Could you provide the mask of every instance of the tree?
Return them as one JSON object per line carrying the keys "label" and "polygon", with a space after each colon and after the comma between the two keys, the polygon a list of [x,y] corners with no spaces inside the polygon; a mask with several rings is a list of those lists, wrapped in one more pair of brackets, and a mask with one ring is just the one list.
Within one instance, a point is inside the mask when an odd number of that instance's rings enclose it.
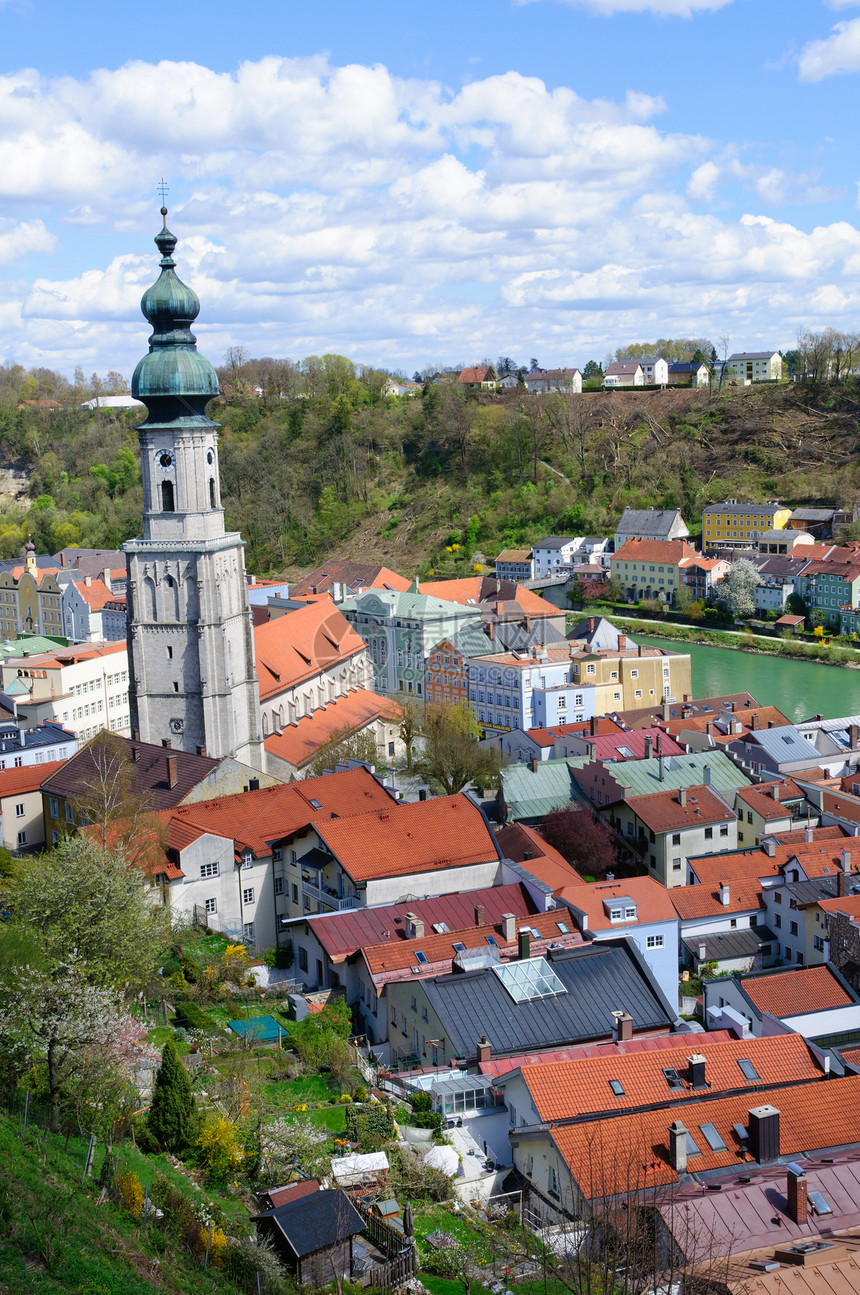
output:
{"label": "tree", "polygon": [[496,366],[498,374],[503,375],[513,372],[516,367],[515,363],[510,356],[499,356]]}
{"label": "tree", "polygon": [[786,612],[792,615],[799,615],[805,618],[808,614],[808,606],[802,597],[794,591],[786,600]]}
{"label": "tree", "polygon": [[614,602],[621,602],[626,601],[625,593],[623,585],[619,578],[614,576],[610,576],[605,585],[605,595],[608,600]]}
{"label": "tree", "polygon": [[719,601],[733,617],[740,618],[752,616],[755,611],[755,590],[761,582],[760,577],[753,563],[748,559],[740,559],[733,564],[729,573],[718,587]]}
{"label": "tree", "polygon": [[539,366],[537,358],[531,357],[529,361],[529,367],[530,371],[537,370]]}
{"label": "tree", "polygon": [[162,1051],[162,1059],[154,1084],[151,1107],[147,1119],[148,1129],[161,1147],[174,1152],[183,1150],[194,1142],[198,1124],[198,1114],[190,1078],[179,1057],[175,1043],[168,1038]]}
{"label": "tree", "polygon": [[133,757],[133,744],[106,730],[101,730],[88,746],[86,754],[91,764],[72,803],[78,821],[87,828],[87,836],[104,850],[111,848],[122,850],[129,860],[144,866],[163,858],[163,827],[155,815],[155,803],[152,795],[137,788],[139,768]]}
{"label": "tree", "polygon": [[398,702],[401,711],[399,730],[399,736],[405,747],[407,771],[411,772],[413,768],[415,744],[423,732],[424,711],[423,706],[412,698],[402,694]]}
{"label": "tree", "polygon": [[74,1079],[91,1058],[94,1048],[102,1053],[100,1064],[105,1067],[112,1064],[111,1040],[122,1028],[125,1019],[120,996],[111,988],[94,986],[89,981],[82,961],[74,952],[64,964],[48,972],[28,966],[19,967],[0,982],[0,1037],[3,1047],[28,1063],[44,1065],[48,1091],[49,1121],[54,1127],[58,1105],[64,1087]]}
{"label": "tree", "polygon": [[479,745],[481,729],[473,708],[469,705],[427,708],[424,729],[425,741],[422,755],[415,765],[418,772],[428,781],[439,786],[445,794],[454,795],[475,779],[492,779],[497,776],[501,763],[499,752]]}
{"label": "tree", "polygon": [[604,877],[617,863],[616,847],[611,831],[603,821],[588,810],[569,805],[553,811],[547,816],[543,828],[543,834],[547,842],[560,853],[574,867],[585,876]]}
{"label": "tree", "polygon": [[155,976],[169,938],[169,911],[151,904],[141,868],[120,849],[112,850],[81,837],[65,838],[55,850],[23,860],[12,883],[12,902],[15,919],[38,935],[48,967],[59,967],[74,954],[84,969],[87,978],[97,984],[126,988],[127,993],[142,990]]}
{"label": "tree", "polygon": [[321,1176],[330,1171],[331,1163],[328,1147],[330,1133],[307,1118],[295,1117],[291,1119],[282,1118],[265,1127],[263,1134],[261,1178],[265,1182],[283,1182],[285,1174],[297,1165],[307,1176]]}
{"label": "tree", "polygon": [[333,734],[319,749],[309,768],[309,773],[313,776],[318,776],[329,770],[334,770],[338,764],[346,764],[351,758],[373,764],[379,760],[379,750],[373,733],[367,729],[352,733],[347,727]]}

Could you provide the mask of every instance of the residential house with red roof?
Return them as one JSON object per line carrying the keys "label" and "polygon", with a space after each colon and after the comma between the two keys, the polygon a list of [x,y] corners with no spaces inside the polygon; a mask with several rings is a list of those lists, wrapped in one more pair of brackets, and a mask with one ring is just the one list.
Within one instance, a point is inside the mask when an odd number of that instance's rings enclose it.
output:
{"label": "residential house with red roof", "polygon": [[722,795],[709,785],[703,784],[630,797],[613,805],[612,817],[616,830],[627,838],[646,862],[651,876],[667,887],[685,885],[688,880],[688,859],[702,854],[734,851],[737,846],[737,819],[726,795]]}
{"label": "residential house with red roof", "polygon": [[308,595],[330,594],[335,603],[375,587],[405,592],[410,588],[410,581],[396,572],[376,562],[334,560],[326,563],[290,585],[290,597],[301,598]]}
{"label": "residential house with red roof", "polygon": [[30,853],[43,847],[46,841],[41,789],[42,781],[62,768],[64,760],[4,769],[0,774],[0,821],[2,825],[2,843],[4,848],[12,853]]}
{"label": "residential house with red roof", "polygon": [[478,366],[463,369],[458,376],[457,381],[461,388],[472,390],[495,390],[498,384],[496,372],[492,366]]}
{"label": "residential house with red roof", "polygon": [[111,571],[105,570],[101,577],[86,576],[81,580],[66,580],[62,587],[62,601],[63,631],[66,637],[78,642],[113,641],[125,640],[127,625],[126,596],[124,592],[114,591]]}
{"label": "residential house with red roof", "polygon": [[704,984],[705,1019],[709,1028],[723,1029],[741,1026],[746,1034],[757,1036],[780,1033],[784,1027],[811,1041],[822,1040],[826,1047],[833,1036],[851,1035],[860,1029],[860,998],[831,963],[812,967],[792,967],[708,981]]}
{"label": "residential house with red roof", "polygon": [[681,563],[684,559],[697,557],[694,548],[684,540],[666,540],[630,539],[612,555],[611,562],[611,575],[621,583],[629,599],[655,598],[671,603],[682,584]]}

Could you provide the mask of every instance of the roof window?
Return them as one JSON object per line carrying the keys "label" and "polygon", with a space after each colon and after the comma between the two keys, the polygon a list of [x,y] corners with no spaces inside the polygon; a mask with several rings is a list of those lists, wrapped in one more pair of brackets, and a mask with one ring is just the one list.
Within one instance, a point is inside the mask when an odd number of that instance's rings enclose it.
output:
{"label": "roof window", "polygon": [[494,947],[498,947],[498,943],[494,936],[490,935],[484,937],[487,944]]}
{"label": "roof window", "polygon": [[609,1081],[610,1087],[614,1095],[619,1096],[625,1095],[625,1091],[622,1084],[619,1080],[614,1079]]}
{"label": "roof window", "polygon": [[744,1077],[749,1080],[759,1080],[760,1076],[749,1059],[739,1059],[737,1063]]}
{"label": "roof window", "polygon": [[321,809],[322,805],[320,801],[314,798],[310,799],[310,805],[315,809]]}
{"label": "roof window", "polygon": [[556,924],[558,929],[561,933],[565,934],[569,933],[570,929],[568,925],[563,921],[557,921]]}
{"label": "roof window", "polygon": [[465,950],[465,945],[461,942],[454,942],[452,945],[453,949],[458,952],[461,952]]}
{"label": "roof window", "polygon": [[662,1072],[671,1090],[678,1090],[683,1089],[683,1082],[675,1068],[663,1068]]}
{"label": "roof window", "polygon": [[699,1126],[701,1132],[711,1150],[717,1152],[723,1152],[728,1150],[727,1146],[716,1128],[712,1123],[706,1123]]}
{"label": "roof window", "polygon": [[426,964],[428,960],[426,954],[420,950],[416,950],[415,955],[415,959],[417,963],[422,964]]}

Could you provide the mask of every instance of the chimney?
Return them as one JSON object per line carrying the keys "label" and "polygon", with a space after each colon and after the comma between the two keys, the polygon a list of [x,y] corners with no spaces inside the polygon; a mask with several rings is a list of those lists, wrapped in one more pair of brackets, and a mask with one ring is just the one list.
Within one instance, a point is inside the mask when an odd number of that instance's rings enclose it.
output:
{"label": "chimney", "polygon": [[60,563],[61,567],[66,567],[66,558],[65,551],[61,551],[59,555],[60,559]]}
{"label": "chimney", "polygon": [[659,738],[658,740],[658,770],[659,768],[658,777],[661,782],[664,780],[665,764],[662,752],[659,747]]}
{"label": "chimney", "polygon": [[478,927],[485,925],[485,909],[484,905],[480,904],[474,906],[474,925]]}
{"label": "chimney", "polygon": [[856,749],[860,744],[860,725],[856,724],[851,724],[849,727],[849,744],[851,749]]}
{"label": "chimney", "polygon": [[649,735],[647,735],[644,740],[644,758],[648,759],[652,758],[653,750],[653,738]]}
{"label": "chimney", "polygon": [[687,1168],[687,1129],[680,1120],[675,1120],[669,1127],[670,1153],[670,1163],[678,1175],[685,1173]]}
{"label": "chimney", "polygon": [[787,1167],[787,1197],[789,1217],[798,1225],[805,1225],[808,1220],[808,1181],[802,1167],[795,1162],[790,1162]]}
{"label": "chimney", "polygon": [[678,792],[678,802],[681,807],[685,807],[687,798],[687,788],[680,788]]}
{"label": "chimney", "polygon": [[614,1042],[619,1043],[627,1042],[632,1039],[633,1029],[633,1019],[631,1015],[625,1011],[616,1011],[611,1012],[614,1019],[612,1029]]}
{"label": "chimney", "polygon": [[589,721],[590,729],[590,734],[595,737],[597,730],[597,720],[596,716],[591,716]]}
{"label": "chimney", "polygon": [[804,835],[806,843],[812,843],[814,840],[814,829],[810,826],[806,826]]}
{"label": "chimney", "polygon": [[778,1159],[780,1152],[780,1111],[774,1107],[767,1104],[748,1110],[749,1146],[751,1153],[759,1163]]}
{"label": "chimney", "polygon": [[730,904],[730,885],[726,882],[721,882],[719,890],[720,903],[724,906],[728,907]]}
{"label": "chimney", "polygon": [[671,717],[671,710],[670,706],[668,702],[664,702],[662,706],[662,719],[667,722]]}
{"label": "chimney", "polygon": [[538,771],[538,764],[539,762],[537,757],[532,757],[530,762],[531,766],[531,771],[536,774]]}
{"label": "chimney", "polygon": [[139,762],[140,754],[139,748],[133,744],[131,753],[133,762],[137,763]]}
{"label": "chimney", "polygon": [[166,757],[167,775],[168,788],[172,789],[176,787],[178,781],[177,764],[177,759],[176,755],[170,755]]}
{"label": "chimney", "polygon": [[164,738],[161,743],[162,747],[167,749],[171,748],[171,740],[168,738]]}
{"label": "chimney", "polygon": [[485,626],[487,637],[492,641],[494,638],[494,624],[491,620]]}
{"label": "chimney", "polygon": [[476,1057],[478,1064],[490,1062],[491,1058],[491,1045],[484,1034],[481,1039],[477,1044]]}
{"label": "chimney", "polygon": [[529,928],[524,927],[519,929],[518,938],[518,958],[522,961],[530,958],[530,942],[531,938]]}
{"label": "chimney", "polygon": [[619,634],[617,644],[619,653],[620,652],[626,651],[626,635],[622,634]]}
{"label": "chimney", "polygon": [[852,869],[852,859],[851,852],[842,847],[840,859],[842,868],[844,873],[847,874],[851,873]]}
{"label": "chimney", "polygon": [[249,779],[249,783],[248,786],[250,791],[254,791],[259,789],[260,785],[259,778],[254,777]]}
{"label": "chimney", "polygon": [[596,622],[594,617],[590,617],[588,620],[588,632],[593,633],[595,629]]}
{"label": "chimney", "polygon": [[196,753],[198,756],[205,757],[206,755],[206,749],[205,745],[196,745]]}
{"label": "chimney", "polygon": [[704,963],[706,961],[707,947],[704,942],[700,942],[698,948],[698,958],[700,963]]}
{"label": "chimney", "polygon": [[771,719],[769,719],[767,725],[768,729],[772,729],[775,725],[775,721]]}
{"label": "chimney", "polygon": [[410,925],[410,938],[418,939],[423,938],[425,931],[425,925],[423,920],[418,918],[413,913]]}
{"label": "chimney", "polygon": [[112,592],[112,582],[110,568],[106,568],[102,571],[101,576],[102,580],[108,590]]}
{"label": "chimney", "polygon": [[771,790],[772,798],[776,801],[780,801],[780,784],[776,782],[771,784]]}
{"label": "chimney", "polygon": [[703,766],[702,775],[703,784],[707,786],[711,784],[711,769],[709,765]]}
{"label": "chimney", "polygon": [[837,897],[844,898],[847,892],[847,878],[852,872],[851,852],[843,848],[840,857],[841,869],[837,876]]}
{"label": "chimney", "polygon": [[91,575],[86,575],[84,581],[85,587],[92,587],[92,579]]}
{"label": "chimney", "polygon": [[640,643],[637,648],[637,655],[641,658],[644,654],[643,645]]}
{"label": "chimney", "polygon": [[689,1081],[693,1090],[703,1089],[709,1086],[706,1081],[705,1073],[706,1069],[706,1057],[700,1053],[692,1054],[688,1059],[689,1069]]}
{"label": "chimney", "polygon": [[750,722],[750,729],[755,732],[758,728],[759,718],[758,712],[753,712]]}
{"label": "chimney", "polygon": [[502,933],[504,941],[509,944],[514,942],[516,938],[516,918],[514,914],[508,913],[504,913],[501,919]]}
{"label": "chimney", "polygon": [[766,854],[770,859],[775,857],[776,842],[772,839],[768,839],[763,843]]}
{"label": "chimney", "polygon": [[683,694],[682,698],[683,702],[688,703],[692,702],[693,698],[693,694]]}

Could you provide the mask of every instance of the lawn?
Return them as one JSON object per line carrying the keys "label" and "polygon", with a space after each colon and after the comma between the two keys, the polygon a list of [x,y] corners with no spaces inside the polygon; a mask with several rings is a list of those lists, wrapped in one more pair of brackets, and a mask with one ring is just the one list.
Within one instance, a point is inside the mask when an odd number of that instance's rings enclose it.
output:
{"label": "lawn", "polygon": [[274,1082],[267,1087],[267,1095],[280,1105],[291,1106],[300,1103],[310,1104],[325,1102],[332,1096],[340,1096],[340,1087],[332,1084],[327,1076],[319,1075],[308,1075],[295,1080]]}

